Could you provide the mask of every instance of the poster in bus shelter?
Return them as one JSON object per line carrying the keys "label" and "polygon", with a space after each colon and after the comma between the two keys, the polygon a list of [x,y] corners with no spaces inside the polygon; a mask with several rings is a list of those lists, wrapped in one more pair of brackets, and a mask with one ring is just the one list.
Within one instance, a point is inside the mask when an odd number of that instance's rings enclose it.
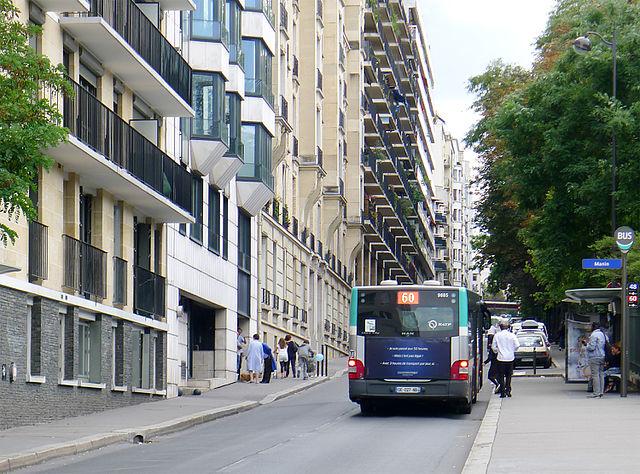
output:
{"label": "poster in bus shelter", "polygon": [[365,362],[368,377],[383,379],[448,379],[450,375],[450,340],[446,338],[440,339],[429,339],[402,337],[373,337],[365,339]]}
{"label": "poster in bus shelter", "polygon": [[590,375],[590,371],[588,363],[586,347],[583,342],[588,342],[589,337],[591,330],[591,324],[588,322],[583,322],[566,319],[567,341],[566,382],[588,382]]}

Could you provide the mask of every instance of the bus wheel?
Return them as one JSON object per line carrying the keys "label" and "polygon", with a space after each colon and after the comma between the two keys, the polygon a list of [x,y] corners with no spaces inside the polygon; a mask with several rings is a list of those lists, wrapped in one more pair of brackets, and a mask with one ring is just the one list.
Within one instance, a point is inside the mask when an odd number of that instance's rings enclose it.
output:
{"label": "bus wheel", "polygon": [[364,416],[371,416],[374,412],[375,411],[374,404],[371,400],[362,400],[361,402],[360,400],[360,405],[361,415]]}

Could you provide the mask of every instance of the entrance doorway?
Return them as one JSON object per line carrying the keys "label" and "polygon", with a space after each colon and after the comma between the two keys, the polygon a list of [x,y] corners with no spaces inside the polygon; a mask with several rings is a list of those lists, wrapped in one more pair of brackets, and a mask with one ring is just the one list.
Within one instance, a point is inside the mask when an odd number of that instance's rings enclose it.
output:
{"label": "entrance doorway", "polygon": [[189,323],[188,327],[189,333],[189,378],[201,380],[214,378],[215,370],[215,323],[216,309],[199,304],[193,301],[189,301]]}

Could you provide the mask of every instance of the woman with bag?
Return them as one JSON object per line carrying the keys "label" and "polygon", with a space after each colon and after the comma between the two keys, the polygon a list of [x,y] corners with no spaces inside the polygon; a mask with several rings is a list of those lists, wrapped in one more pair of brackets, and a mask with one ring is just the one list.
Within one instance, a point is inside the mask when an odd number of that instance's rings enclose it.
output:
{"label": "woman with bag", "polygon": [[279,363],[280,367],[280,377],[284,378],[286,370],[288,365],[289,360],[288,355],[288,346],[286,342],[283,338],[280,338],[277,345],[276,351],[277,355],[277,359]]}

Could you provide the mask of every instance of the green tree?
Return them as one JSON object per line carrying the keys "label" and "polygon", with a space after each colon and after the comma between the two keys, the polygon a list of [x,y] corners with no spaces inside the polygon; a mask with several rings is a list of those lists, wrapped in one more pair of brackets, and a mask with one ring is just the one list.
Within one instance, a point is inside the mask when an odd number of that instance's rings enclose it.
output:
{"label": "green tree", "polygon": [[[640,134],[640,89],[636,85],[640,70],[637,53],[640,49],[640,38],[636,32],[640,19],[640,7],[636,1],[612,0],[560,0],[550,18],[547,28],[538,41],[538,57],[527,79],[504,95],[502,79],[486,82],[487,90],[479,89],[481,98],[497,96],[496,105],[489,111],[481,111],[482,117],[468,138],[483,157],[492,153],[500,157],[494,161],[484,159],[483,180],[498,191],[491,190],[479,209],[489,243],[500,241],[506,248],[480,247],[484,258],[494,258],[498,270],[509,267],[511,256],[519,255],[518,267],[534,278],[539,287],[538,300],[548,305],[563,300],[565,289],[602,283],[602,276],[581,270],[580,260],[603,250],[597,244],[610,234],[611,134],[615,129],[618,139],[618,165],[617,210],[618,222],[637,228],[640,220],[640,202],[636,197],[637,184],[640,180],[640,167],[632,160],[640,151],[636,137]],[[581,57],[570,48],[573,39],[591,29],[611,38],[615,28],[617,33],[619,78],[617,100],[611,98],[612,51],[595,37],[593,51]],[[512,219],[517,230],[502,229],[500,223],[507,224],[506,219]],[[502,230],[504,235],[496,237],[493,232]],[[503,217],[492,214],[503,212]]]}
{"label": "green tree", "polygon": [[[56,104],[49,99],[64,92],[70,93],[69,84],[65,78],[62,66],[53,66],[47,58],[33,50],[29,45],[29,37],[41,33],[41,27],[23,24],[18,17],[19,12],[10,0],[0,0],[0,87],[0,211],[8,217],[9,222],[15,221],[23,214],[30,220],[36,217],[36,211],[29,197],[29,189],[35,187],[39,168],[48,169],[53,161],[42,151],[57,145],[67,137],[67,130],[59,125],[61,117]],[[9,225],[0,222],[0,240],[4,245],[15,241],[17,234]]]}

